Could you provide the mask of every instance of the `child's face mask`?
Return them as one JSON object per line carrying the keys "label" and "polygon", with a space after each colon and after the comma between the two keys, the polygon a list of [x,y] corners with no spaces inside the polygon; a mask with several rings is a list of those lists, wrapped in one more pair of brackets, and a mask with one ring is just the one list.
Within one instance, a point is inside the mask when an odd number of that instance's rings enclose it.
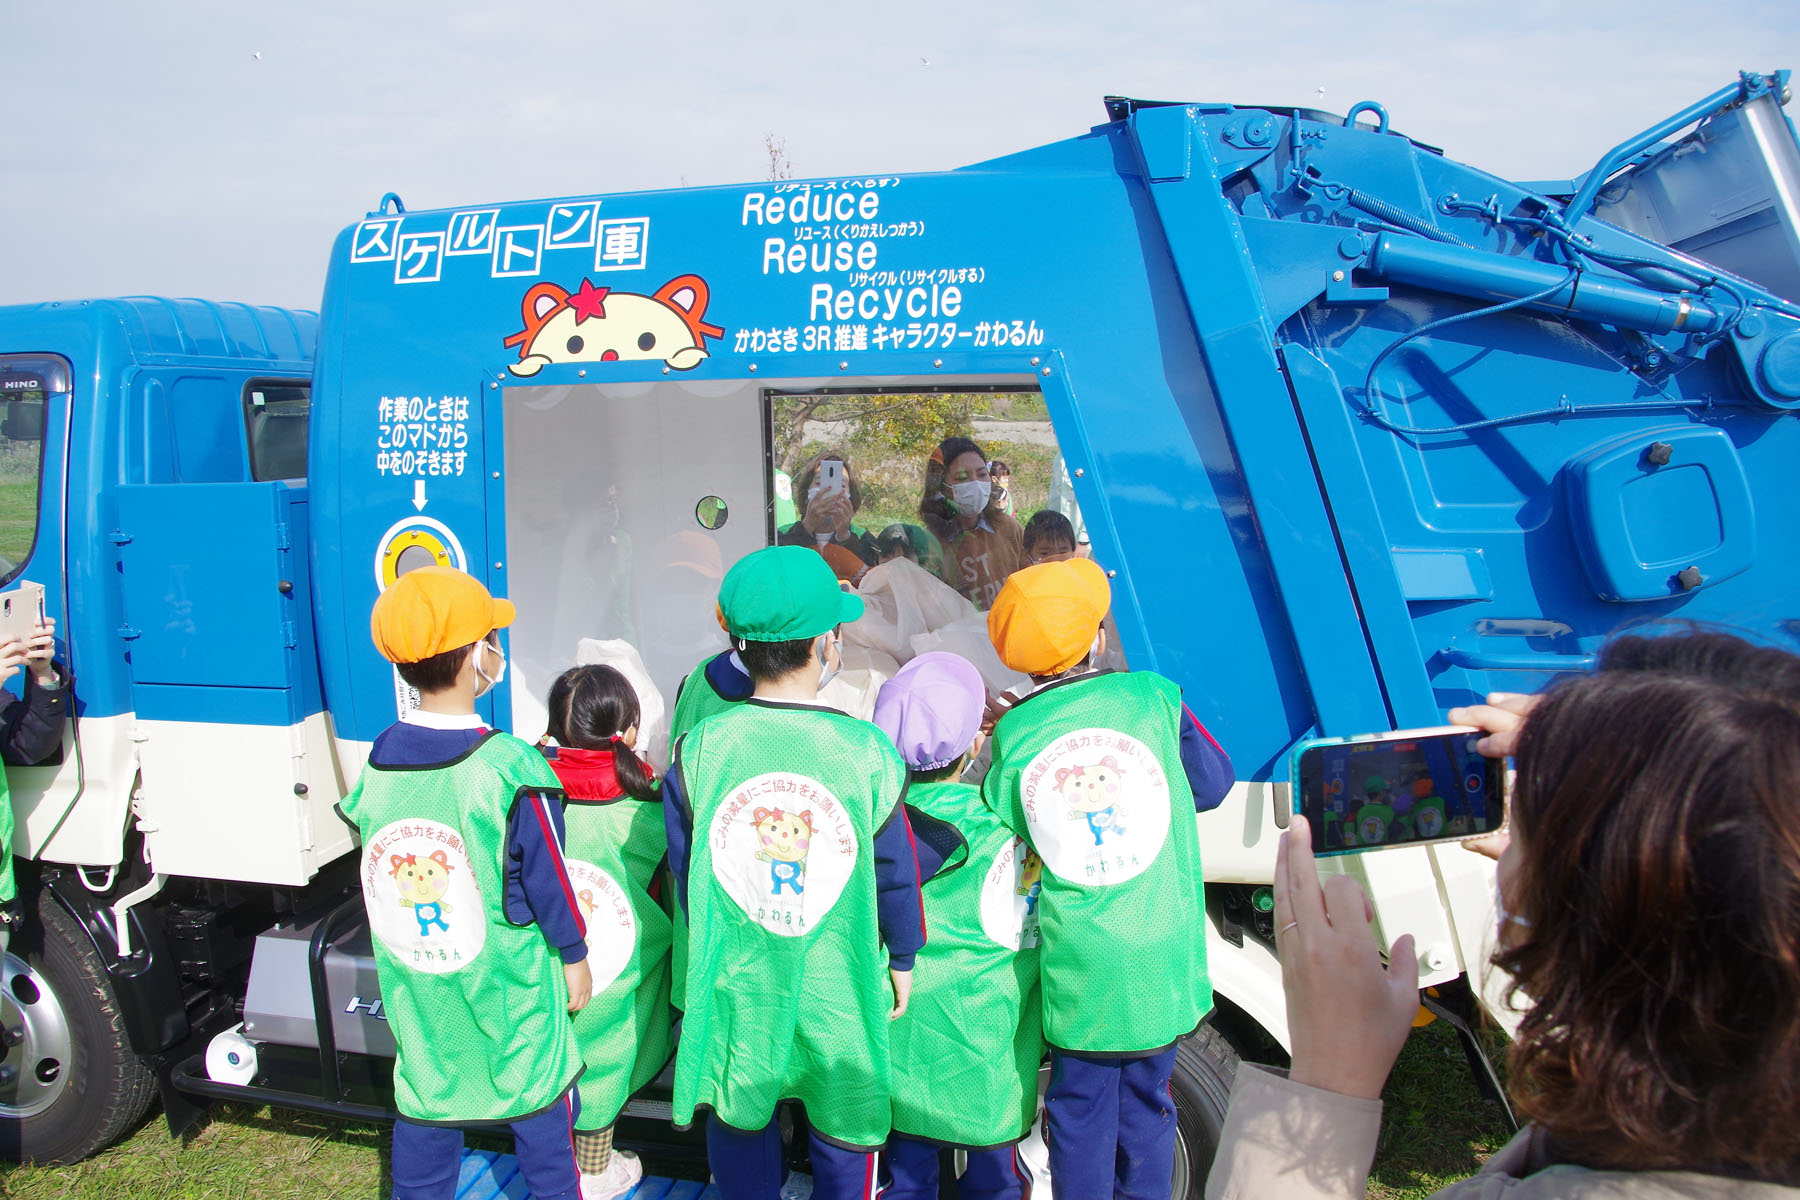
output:
{"label": "child's face mask", "polygon": [[[477,698],[484,696],[500,684],[505,677],[506,667],[506,659],[503,653],[491,643],[484,640],[478,643],[472,661],[475,672],[482,682],[478,685],[476,693]],[[499,661],[499,666],[491,677],[484,668],[484,661],[490,651]]]}
{"label": "child's face mask", "polygon": [[823,690],[837,675],[841,667],[841,643],[831,639],[831,635],[824,635],[819,645],[818,655],[822,668],[818,682],[818,689]]}

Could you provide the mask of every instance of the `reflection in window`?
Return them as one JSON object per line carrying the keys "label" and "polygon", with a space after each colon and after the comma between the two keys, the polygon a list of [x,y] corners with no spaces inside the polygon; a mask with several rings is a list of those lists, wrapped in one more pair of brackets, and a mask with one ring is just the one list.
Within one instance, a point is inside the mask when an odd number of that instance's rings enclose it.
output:
{"label": "reflection in window", "polygon": [[243,401],[252,480],[259,481],[304,479],[306,475],[306,450],[310,405],[310,382],[305,380],[252,380],[245,388]]}
{"label": "reflection in window", "polygon": [[36,535],[48,394],[68,389],[68,368],[62,360],[45,356],[0,355],[0,584],[15,580],[32,550]]}
{"label": "reflection in window", "polygon": [[1052,424],[1040,393],[1032,388],[999,387],[985,390],[922,392],[829,389],[769,395],[773,476],[791,479],[792,518],[776,523],[778,543],[840,547],[872,566],[895,557],[908,557],[985,611],[1009,575],[1030,562],[1023,532],[1032,515],[1049,507],[1071,519],[1076,541],[1085,542]]}

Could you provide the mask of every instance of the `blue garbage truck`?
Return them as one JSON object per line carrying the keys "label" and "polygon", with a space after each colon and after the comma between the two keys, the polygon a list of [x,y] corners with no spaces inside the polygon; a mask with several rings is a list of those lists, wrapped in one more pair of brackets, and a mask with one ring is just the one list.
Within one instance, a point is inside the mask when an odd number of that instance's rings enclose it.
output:
{"label": "blue garbage truck", "polygon": [[[1302,738],[1439,724],[1447,707],[1587,668],[1608,635],[1645,621],[1708,620],[1793,645],[1800,514],[1800,157],[1785,74],[1747,74],[1615,147],[1573,180],[1506,181],[1405,136],[1373,102],[1348,112],[1107,98],[1106,121],[1069,139],[938,174],[870,175],[409,210],[391,194],[335,239],[319,314],[149,297],[0,308],[1,583],[41,582],[75,686],[75,718],[51,762],[9,769],[27,919],[0,980],[0,1149],[34,1160],[74,1160],[107,1145],[160,1097],[175,1125],[220,1096],[369,1116],[389,1114],[392,1049],[371,964],[354,832],[334,810],[377,736],[413,699],[367,635],[369,606],[403,572],[434,562],[466,569],[518,604],[506,683],[481,701],[490,723],[536,737],[550,678],[597,646],[624,656],[671,703],[682,675],[724,643],[712,610],[718,579],[735,559],[799,529],[781,509],[822,447],[848,462],[868,528],[917,521],[926,459],[941,432],[962,432],[1010,467],[1016,510],[1060,510],[1109,576],[1123,662],[1169,675],[1239,768],[1233,795],[1199,822],[1208,893],[1206,938],[1218,1009],[1178,1056],[1178,1194],[1198,1194],[1239,1057],[1278,1058],[1287,1036],[1266,888],[1288,800],[1285,753]],[[1382,943],[1413,932],[1428,1007],[1466,1031],[1505,989],[1485,968],[1493,920],[1490,866],[1450,845],[1336,859],[1371,891]],[[977,615],[1008,567],[948,557],[933,582]],[[954,620],[858,661],[865,693],[910,646],[970,644]],[[627,1110],[635,1135],[671,1138],[656,1085]]]}

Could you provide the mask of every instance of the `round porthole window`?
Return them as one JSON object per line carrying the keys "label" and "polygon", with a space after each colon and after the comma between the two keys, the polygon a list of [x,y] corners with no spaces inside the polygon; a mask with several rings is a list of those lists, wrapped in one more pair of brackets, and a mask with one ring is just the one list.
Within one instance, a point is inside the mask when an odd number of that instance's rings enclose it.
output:
{"label": "round porthole window", "polygon": [[696,506],[695,514],[699,525],[708,530],[717,530],[725,524],[728,518],[728,504],[722,497],[710,495],[701,499]]}

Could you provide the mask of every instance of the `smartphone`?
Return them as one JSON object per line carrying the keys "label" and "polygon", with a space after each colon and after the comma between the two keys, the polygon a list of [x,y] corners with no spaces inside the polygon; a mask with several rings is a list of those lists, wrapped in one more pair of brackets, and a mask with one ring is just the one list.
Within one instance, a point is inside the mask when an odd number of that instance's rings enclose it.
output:
{"label": "smartphone", "polygon": [[42,585],[22,580],[16,589],[0,594],[0,639],[13,638],[28,640],[36,627],[45,620],[45,589]]}
{"label": "smartphone", "polygon": [[1410,845],[1461,840],[1497,832],[1506,825],[1504,760],[1483,757],[1474,746],[1486,733],[1463,725],[1309,741],[1295,748],[1290,761],[1296,808],[1309,822],[1315,856],[1328,856]]}
{"label": "smartphone", "polygon": [[815,494],[843,493],[847,491],[847,482],[842,461],[831,459],[821,461],[814,484]]}

